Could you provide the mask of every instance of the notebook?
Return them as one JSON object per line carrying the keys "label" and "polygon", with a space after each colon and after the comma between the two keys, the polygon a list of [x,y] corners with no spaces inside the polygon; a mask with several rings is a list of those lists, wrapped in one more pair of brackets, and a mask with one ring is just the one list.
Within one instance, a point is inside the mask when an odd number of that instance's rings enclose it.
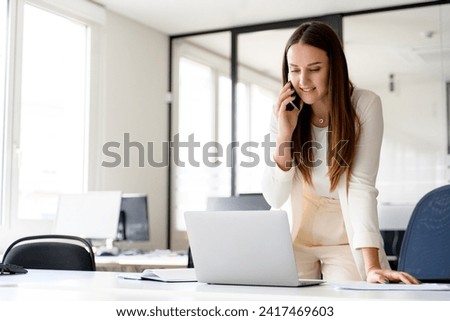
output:
{"label": "notebook", "polygon": [[194,263],[196,275],[198,282],[214,284],[275,286],[295,287],[302,286],[319,285],[325,281],[317,279],[298,279],[298,276],[287,215],[286,211],[193,211],[185,213],[186,226]]}
{"label": "notebook", "polygon": [[165,282],[197,282],[194,269],[181,268],[183,269],[148,269],[144,270],[140,277],[145,280],[151,280]]}
{"label": "notebook", "polygon": [[127,273],[119,276],[119,278],[135,280],[147,280],[165,282],[170,283],[193,282],[197,282],[195,273],[194,269],[190,268],[178,268],[176,269],[146,269],[141,273]]}

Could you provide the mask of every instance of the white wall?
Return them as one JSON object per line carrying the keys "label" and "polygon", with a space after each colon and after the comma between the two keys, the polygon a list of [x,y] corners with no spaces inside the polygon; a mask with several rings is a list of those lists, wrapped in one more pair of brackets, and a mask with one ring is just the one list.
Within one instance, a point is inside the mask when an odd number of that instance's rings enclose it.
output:
{"label": "white wall", "polygon": [[[112,168],[101,166],[101,161],[112,162],[112,158],[104,156],[99,162],[95,189],[104,190],[120,190],[126,193],[144,193],[148,195],[150,219],[151,237],[151,243],[140,244],[147,249],[166,248],[167,230],[168,167],[155,168],[148,165],[146,155],[145,167],[139,167],[137,148],[131,148],[131,162],[129,167],[124,166],[123,148],[125,132],[129,134],[131,141],[138,142],[145,146],[150,142],[154,142],[155,148],[155,161],[161,161],[161,143],[168,140],[168,110],[165,98],[168,81],[169,40],[167,36],[126,18],[108,11],[105,34],[104,86],[103,90],[104,102],[100,117],[102,131],[98,146],[100,152],[105,143],[113,141],[121,144],[121,148],[114,151],[122,155],[122,162],[119,166]],[[146,146],[145,155],[149,151]]]}

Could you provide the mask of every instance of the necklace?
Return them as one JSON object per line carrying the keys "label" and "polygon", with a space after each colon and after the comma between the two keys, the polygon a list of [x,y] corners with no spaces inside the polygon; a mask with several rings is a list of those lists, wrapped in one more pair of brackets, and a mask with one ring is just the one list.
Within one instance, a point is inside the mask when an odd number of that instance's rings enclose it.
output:
{"label": "necklace", "polygon": [[317,122],[321,125],[323,125],[325,122],[325,118],[320,117],[316,116],[315,116],[317,120]]}
{"label": "necklace", "polygon": [[313,113],[313,118],[314,118],[316,123],[318,123],[320,127],[324,125],[328,120],[328,117],[321,117],[316,114]]}

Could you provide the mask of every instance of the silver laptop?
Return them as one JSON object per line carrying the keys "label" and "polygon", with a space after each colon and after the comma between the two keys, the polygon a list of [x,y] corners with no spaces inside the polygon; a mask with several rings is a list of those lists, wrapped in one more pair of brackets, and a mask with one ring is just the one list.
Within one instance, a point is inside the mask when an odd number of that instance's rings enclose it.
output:
{"label": "silver laptop", "polygon": [[312,279],[298,279],[298,275],[286,212],[282,211],[198,211],[185,213],[185,220],[197,278],[199,282],[215,284],[250,285],[273,286],[289,286],[296,287],[322,284],[324,280]]}

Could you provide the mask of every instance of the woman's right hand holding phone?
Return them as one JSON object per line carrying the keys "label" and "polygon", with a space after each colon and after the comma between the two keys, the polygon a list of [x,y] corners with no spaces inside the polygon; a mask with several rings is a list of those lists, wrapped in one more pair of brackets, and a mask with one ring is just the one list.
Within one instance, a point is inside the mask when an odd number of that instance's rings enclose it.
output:
{"label": "woman's right hand holding phone", "polygon": [[295,97],[294,96],[295,92],[291,87],[291,83],[287,82],[280,92],[274,112],[275,112],[278,124],[278,133],[274,158],[277,164],[281,169],[286,171],[289,170],[292,165],[291,143],[293,131],[297,125],[298,117],[302,107],[290,109],[288,106],[292,106],[290,103],[294,101]]}
{"label": "woman's right hand holding phone", "polygon": [[278,123],[278,137],[289,140],[290,141],[294,130],[297,124],[299,114],[302,106],[298,106],[298,108],[293,108],[291,103],[295,100],[295,92],[292,88],[290,82],[287,82],[283,87],[280,92],[277,102],[275,111]]}

